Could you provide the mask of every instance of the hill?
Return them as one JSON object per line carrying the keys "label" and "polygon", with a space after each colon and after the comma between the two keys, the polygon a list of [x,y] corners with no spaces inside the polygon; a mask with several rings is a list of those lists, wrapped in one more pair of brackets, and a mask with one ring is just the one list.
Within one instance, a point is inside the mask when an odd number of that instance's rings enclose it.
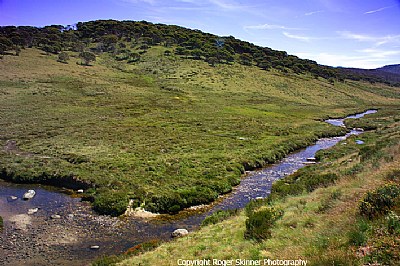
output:
{"label": "hill", "polygon": [[3,58],[0,62],[0,98],[2,131],[0,137],[3,148],[0,154],[1,178],[17,182],[39,182],[85,190],[85,196],[99,213],[121,215],[125,210],[130,198],[137,207],[145,202],[145,209],[155,212],[174,213],[187,207],[211,202],[221,194],[230,192],[245,171],[276,161],[291,151],[306,146],[321,136],[336,135],[343,131],[320,121],[329,116],[341,116],[370,108],[391,108],[399,104],[399,88],[377,83],[342,79],[333,68],[321,66],[308,60],[302,60],[282,52],[260,47],[229,37],[221,37],[179,27],[141,22],[94,21],[78,24],[74,27],[50,26],[42,28],[26,27],[4,27],[0,28]]}
{"label": "hill", "polygon": [[[40,28],[25,26],[16,27],[12,26],[0,27],[0,55],[9,54],[11,50],[15,50],[15,54],[19,53],[22,47],[36,47],[48,53],[57,54],[64,50],[79,52],[89,50],[97,54],[106,52],[112,54],[117,60],[132,63],[140,59],[141,55],[145,53],[149,47],[156,45],[174,48],[166,51],[167,54],[171,53],[192,59],[205,61],[213,65],[220,63],[227,64],[235,62],[245,65],[255,65],[264,70],[273,68],[284,72],[309,73],[317,77],[341,81],[345,79],[362,80],[385,83],[392,85],[399,85],[399,78],[392,79],[390,75],[383,76],[361,70],[339,69],[327,66],[319,65],[314,61],[300,58],[290,55],[283,51],[277,51],[266,47],[262,47],[237,39],[232,36],[223,37],[173,25],[155,24],[144,21],[139,22],[131,21],[99,20],[81,23],[71,26],[53,25]],[[132,52],[133,47],[137,48]]]}
{"label": "hill", "polygon": [[400,82],[400,65],[389,65],[380,68],[374,69],[370,69],[348,68],[338,68],[338,71],[351,76],[353,80],[369,80],[372,82],[376,82],[377,80],[385,82],[389,84],[396,84]]}
{"label": "hill", "polygon": [[400,64],[397,64],[393,65],[388,65],[377,69],[375,70],[386,72],[395,74],[400,75]]}

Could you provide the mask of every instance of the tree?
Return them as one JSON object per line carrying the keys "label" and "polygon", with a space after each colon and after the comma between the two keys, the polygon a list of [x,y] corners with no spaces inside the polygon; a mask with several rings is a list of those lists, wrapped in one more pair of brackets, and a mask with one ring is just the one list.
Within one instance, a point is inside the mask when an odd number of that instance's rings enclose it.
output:
{"label": "tree", "polygon": [[86,51],[79,53],[79,57],[85,61],[84,64],[85,65],[90,65],[88,64],[92,61],[95,61],[96,59],[96,57],[94,53]]}
{"label": "tree", "polygon": [[67,52],[61,52],[58,56],[58,61],[64,63],[68,63],[67,61],[69,60],[69,56]]}

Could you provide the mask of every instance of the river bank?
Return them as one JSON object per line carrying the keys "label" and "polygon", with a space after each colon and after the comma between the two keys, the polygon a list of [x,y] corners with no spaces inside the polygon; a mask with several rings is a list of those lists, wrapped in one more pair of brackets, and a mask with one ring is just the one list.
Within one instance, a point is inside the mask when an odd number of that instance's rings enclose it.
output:
{"label": "river bank", "polygon": [[[365,132],[363,135],[350,137],[330,149],[322,150],[318,153],[319,163],[300,169],[296,174],[287,176],[274,184],[273,196],[259,209],[272,208],[282,211],[283,215],[271,229],[271,235],[262,241],[253,241],[245,238],[248,218],[247,210],[222,222],[204,227],[186,237],[164,244],[152,251],[128,258],[117,264],[129,266],[176,265],[177,261],[210,259],[223,260],[248,260],[253,261],[295,259],[307,260],[307,265],[398,265],[399,259],[397,245],[399,239],[397,233],[393,233],[392,222],[399,224],[399,209],[398,202],[389,216],[384,215],[377,220],[367,221],[360,213],[359,204],[366,193],[384,187],[388,184],[399,184],[400,139],[399,130],[399,108],[391,110],[380,110],[378,114],[355,122],[354,126],[359,127],[363,124],[378,125],[377,130]],[[333,176],[333,180],[317,179],[324,176]]]}
{"label": "river bank", "polygon": [[[264,169],[247,174],[240,185],[230,194],[225,196],[214,204],[208,211],[191,215],[178,219],[149,220],[136,218],[130,218],[122,219],[96,215],[91,209],[90,204],[57,192],[44,189],[39,186],[29,185],[20,185],[5,183],[0,183],[1,204],[2,208],[0,215],[4,217],[5,231],[1,236],[2,254],[0,262],[6,265],[22,264],[27,265],[51,265],[55,263],[59,265],[85,265],[100,255],[120,253],[138,243],[154,239],[169,240],[172,231],[178,228],[185,228],[191,231],[195,230],[205,217],[218,210],[242,208],[252,199],[260,197],[266,197],[270,192],[271,186],[273,181],[291,173],[304,166],[307,158],[315,156],[315,151],[330,147],[352,134],[358,134],[362,131],[351,131],[347,136],[320,139],[317,143],[305,149],[289,155],[279,162]],[[29,201],[21,201],[21,194],[29,188],[36,188],[37,196]],[[30,215],[26,213],[32,208],[39,208],[38,212]],[[10,196],[16,196],[17,200],[10,200]],[[55,214],[60,216],[55,219],[51,216]]]}

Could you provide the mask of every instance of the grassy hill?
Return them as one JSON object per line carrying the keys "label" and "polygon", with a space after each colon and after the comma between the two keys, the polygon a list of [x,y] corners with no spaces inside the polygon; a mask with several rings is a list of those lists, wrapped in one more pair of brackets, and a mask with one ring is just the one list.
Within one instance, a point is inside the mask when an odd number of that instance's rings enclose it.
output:
{"label": "grassy hill", "polygon": [[[168,45],[151,42],[143,47],[144,37],[137,38],[121,35],[109,36],[110,32],[90,29],[81,24],[75,39],[63,36],[63,42],[56,38],[59,34],[71,34],[71,31],[54,31],[54,27],[38,29],[30,48],[16,49],[17,56],[8,50],[0,62],[0,98],[2,131],[0,137],[3,148],[0,154],[1,177],[16,182],[38,182],[86,189],[86,198],[92,200],[94,208],[101,213],[118,215],[124,212],[130,198],[137,206],[144,202],[148,211],[174,213],[186,207],[210,202],[239,183],[242,172],[275,161],[291,151],[307,145],[321,136],[335,135],[343,131],[321,121],[329,116],[341,116],[370,108],[392,108],[399,105],[399,88],[376,83],[325,78],[312,72],[278,67],[267,70],[254,63],[243,64],[240,53],[233,53],[234,61],[219,58],[218,62],[177,52],[181,46],[174,44]],[[76,44],[84,44],[87,50],[95,51],[96,61],[83,63],[82,53],[74,48]],[[186,35],[198,35],[214,41],[216,37],[185,29]],[[59,41],[68,57],[60,59],[60,51],[52,50]],[[15,30],[2,27],[2,33]],[[104,46],[109,38],[114,39],[108,46]],[[137,53],[141,57],[133,59]],[[128,59],[122,56],[129,53]]]}

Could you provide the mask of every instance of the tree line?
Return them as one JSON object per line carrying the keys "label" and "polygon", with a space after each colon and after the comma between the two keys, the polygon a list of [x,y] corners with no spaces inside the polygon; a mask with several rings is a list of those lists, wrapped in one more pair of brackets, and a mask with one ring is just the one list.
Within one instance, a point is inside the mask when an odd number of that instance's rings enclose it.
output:
{"label": "tree line", "polygon": [[[174,53],[184,58],[207,61],[210,65],[223,64],[229,64],[235,62],[245,65],[254,65],[265,70],[273,68],[283,72],[310,73],[316,77],[322,77],[333,82],[347,79],[386,83],[392,85],[400,85],[398,81],[386,76],[369,75],[365,72],[357,72],[342,68],[336,68],[320,65],[314,61],[305,59],[266,47],[262,47],[237,39],[232,36],[222,37],[211,34],[174,25],[155,24],[144,21],[97,20],[88,22],[79,22],[74,25],[51,25],[40,28],[29,26],[6,26],[0,27],[0,56],[9,55],[19,55],[21,49],[34,47],[40,49],[49,54],[59,54],[59,62],[67,62],[68,58],[66,51],[78,52],[83,60],[82,64],[88,64],[95,59],[95,54],[112,53],[117,60],[125,60],[130,63],[140,60],[140,56],[151,46],[160,45],[171,48]],[[138,48],[135,53],[130,49],[134,47]],[[172,51],[167,51],[165,55],[170,55]]]}

